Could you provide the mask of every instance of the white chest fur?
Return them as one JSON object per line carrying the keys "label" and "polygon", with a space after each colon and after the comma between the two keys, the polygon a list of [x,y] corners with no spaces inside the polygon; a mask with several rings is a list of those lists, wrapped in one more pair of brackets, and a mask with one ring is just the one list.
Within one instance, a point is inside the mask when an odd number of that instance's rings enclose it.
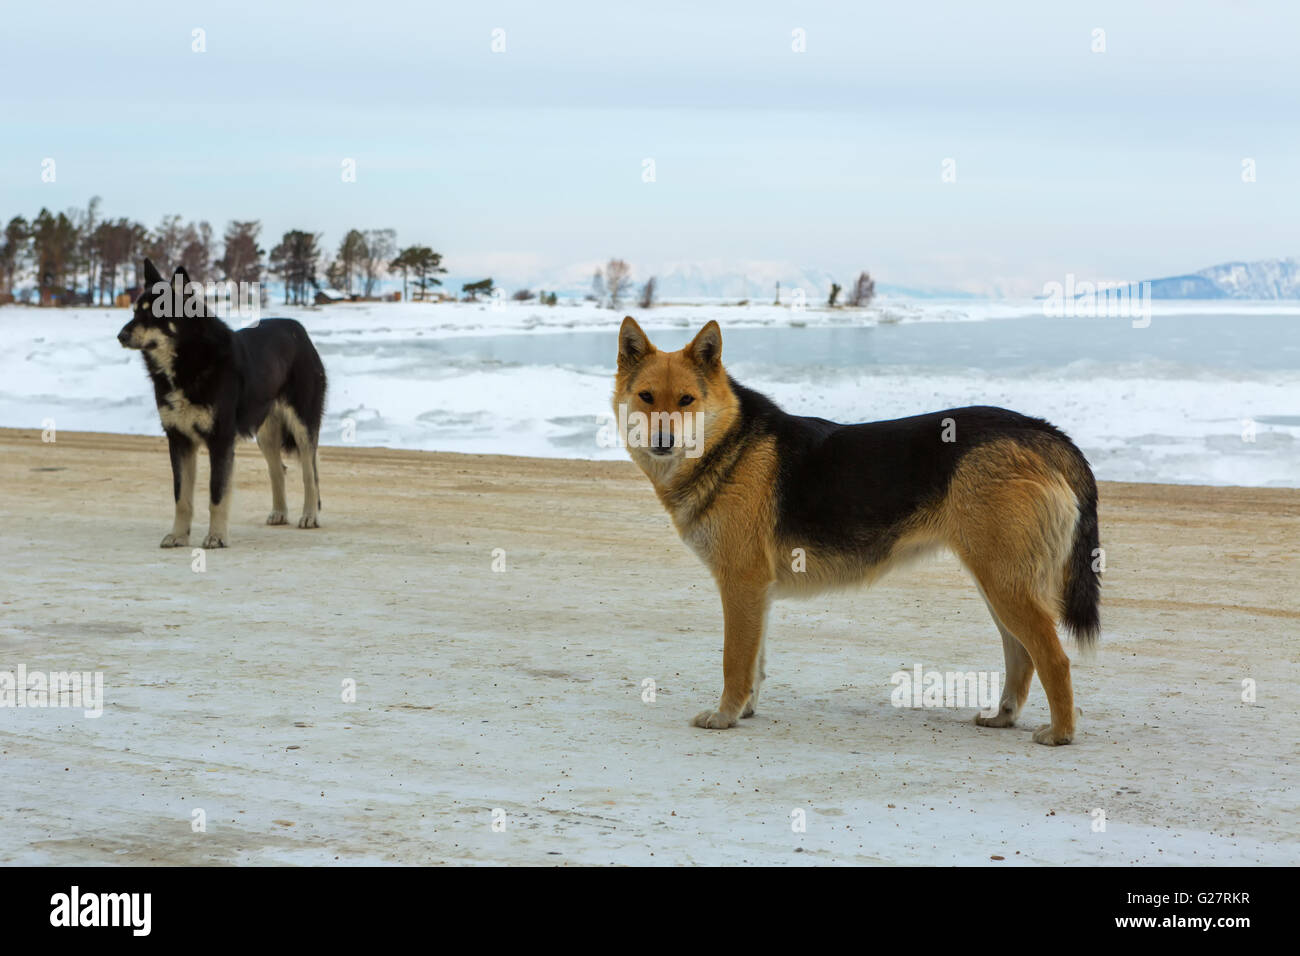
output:
{"label": "white chest fur", "polygon": [[164,428],[176,430],[195,440],[200,439],[203,435],[211,432],[213,425],[213,414],[211,406],[197,405],[189,402],[180,390],[174,389],[166,394],[164,401],[158,408],[160,418]]}
{"label": "white chest fur", "polygon": [[710,522],[704,520],[695,522],[683,531],[681,523],[677,525],[680,536],[685,544],[707,565],[712,565],[713,554],[715,547],[715,534]]}

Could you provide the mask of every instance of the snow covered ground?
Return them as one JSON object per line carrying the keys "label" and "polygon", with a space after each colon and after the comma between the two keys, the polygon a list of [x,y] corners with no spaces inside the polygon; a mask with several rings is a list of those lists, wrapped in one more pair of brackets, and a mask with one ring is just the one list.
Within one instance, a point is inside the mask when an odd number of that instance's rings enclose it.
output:
{"label": "snow covered ground", "polygon": [[[792,412],[849,421],[883,419],[967,404],[998,404],[1054,421],[1075,437],[1104,479],[1181,483],[1300,486],[1300,303],[1156,302],[1150,327],[1135,328],[1129,319],[1049,319],[1040,302],[885,300],[864,311],[696,303],[614,311],[585,303],[552,307],[516,303],[346,304],[320,309],[268,307],[263,314],[295,316],[307,326],[322,353],[331,380],[323,443],[614,460],[625,454],[601,441],[608,410],[616,329],[625,311],[635,314],[656,341],[675,349],[711,317],[724,328],[724,359],[736,378],[767,392]],[[139,357],[120,348],[114,338],[127,313],[116,309],[44,310],[0,307],[0,426],[35,427],[51,419],[56,428],[159,435],[160,427]]]}

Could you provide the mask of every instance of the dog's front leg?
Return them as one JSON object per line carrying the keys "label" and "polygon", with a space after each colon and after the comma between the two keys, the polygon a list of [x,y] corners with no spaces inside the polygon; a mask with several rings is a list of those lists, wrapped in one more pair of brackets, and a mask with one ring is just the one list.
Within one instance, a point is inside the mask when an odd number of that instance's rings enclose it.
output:
{"label": "dog's front leg", "polygon": [[191,439],[178,431],[168,430],[169,453],[173,474],[173,484],[175,507],[173,528],[162,540],[160,546],[166,548],[188,546],[193,514],[193,499],[197,468],[197,446]]}
{"label": "dog's front leg", "polygon": [[735,726],[754,693],[769,597],[770,573],[757,567],[743,571],[720,572],[718,579],[724,614],[724,689],[717,709],[698,713],[692,721],[693,726],[710,729],[725,729]]}
{"label": "dog's front leg", "polygon": [[203,543],[203,548],[223,548],[229,545],[229,533],[228,528],[230,505],[233,487],[234,438],[222,436],[209,439],[208,445],[210,464],[210,513],[209,532]]}

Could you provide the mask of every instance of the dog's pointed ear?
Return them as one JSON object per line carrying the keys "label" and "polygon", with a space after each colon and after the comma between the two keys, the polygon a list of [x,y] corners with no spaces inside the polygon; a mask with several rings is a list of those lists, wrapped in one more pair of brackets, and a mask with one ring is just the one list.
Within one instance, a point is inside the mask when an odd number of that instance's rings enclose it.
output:
{"label": "dog's pointed ear", "polygon": [[716,320],[710,320],[700,331],[686,348],[686,353],[702,370],[712,370],[719,366],[722,347],[721,330]]}
{"label": "dog's pointed ear", "polygon": [[150,259],[146,257],[144,260],[144,267],[143,276],[146,289],[151,289],[157,283],[163,281],[160,273]]}
{"label": "dog's pointed ear", "polygon": [[205,303],[202,284],[196,282],[192,283],[185,267],[182,263],[175,271],[172,280],[172,292],[178,308],[177,315],[187,318],[204,316]]}
{"label": "dog's pointed ear", "polygon": [[618,363],[620,368],[631,368],[657,350],[635,320],[629,315],[623,320],[619,333],[619,340]]}

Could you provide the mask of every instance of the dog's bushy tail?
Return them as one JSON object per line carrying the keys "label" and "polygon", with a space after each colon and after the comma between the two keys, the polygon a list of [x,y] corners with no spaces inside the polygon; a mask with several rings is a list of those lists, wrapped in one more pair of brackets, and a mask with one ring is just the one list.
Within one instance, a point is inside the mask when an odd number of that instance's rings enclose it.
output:
{"label": "dog's bushy tail", "polygon": [[1096,482],[1085,460],[1081,472],[1072,483],[1079,511],[1072,547],[1066,567],[1062,603],[1062,622],[1082,648],[1090,648],[1096,645],[1100,631],[1100,573],[1094,569],[1100,556]]}

